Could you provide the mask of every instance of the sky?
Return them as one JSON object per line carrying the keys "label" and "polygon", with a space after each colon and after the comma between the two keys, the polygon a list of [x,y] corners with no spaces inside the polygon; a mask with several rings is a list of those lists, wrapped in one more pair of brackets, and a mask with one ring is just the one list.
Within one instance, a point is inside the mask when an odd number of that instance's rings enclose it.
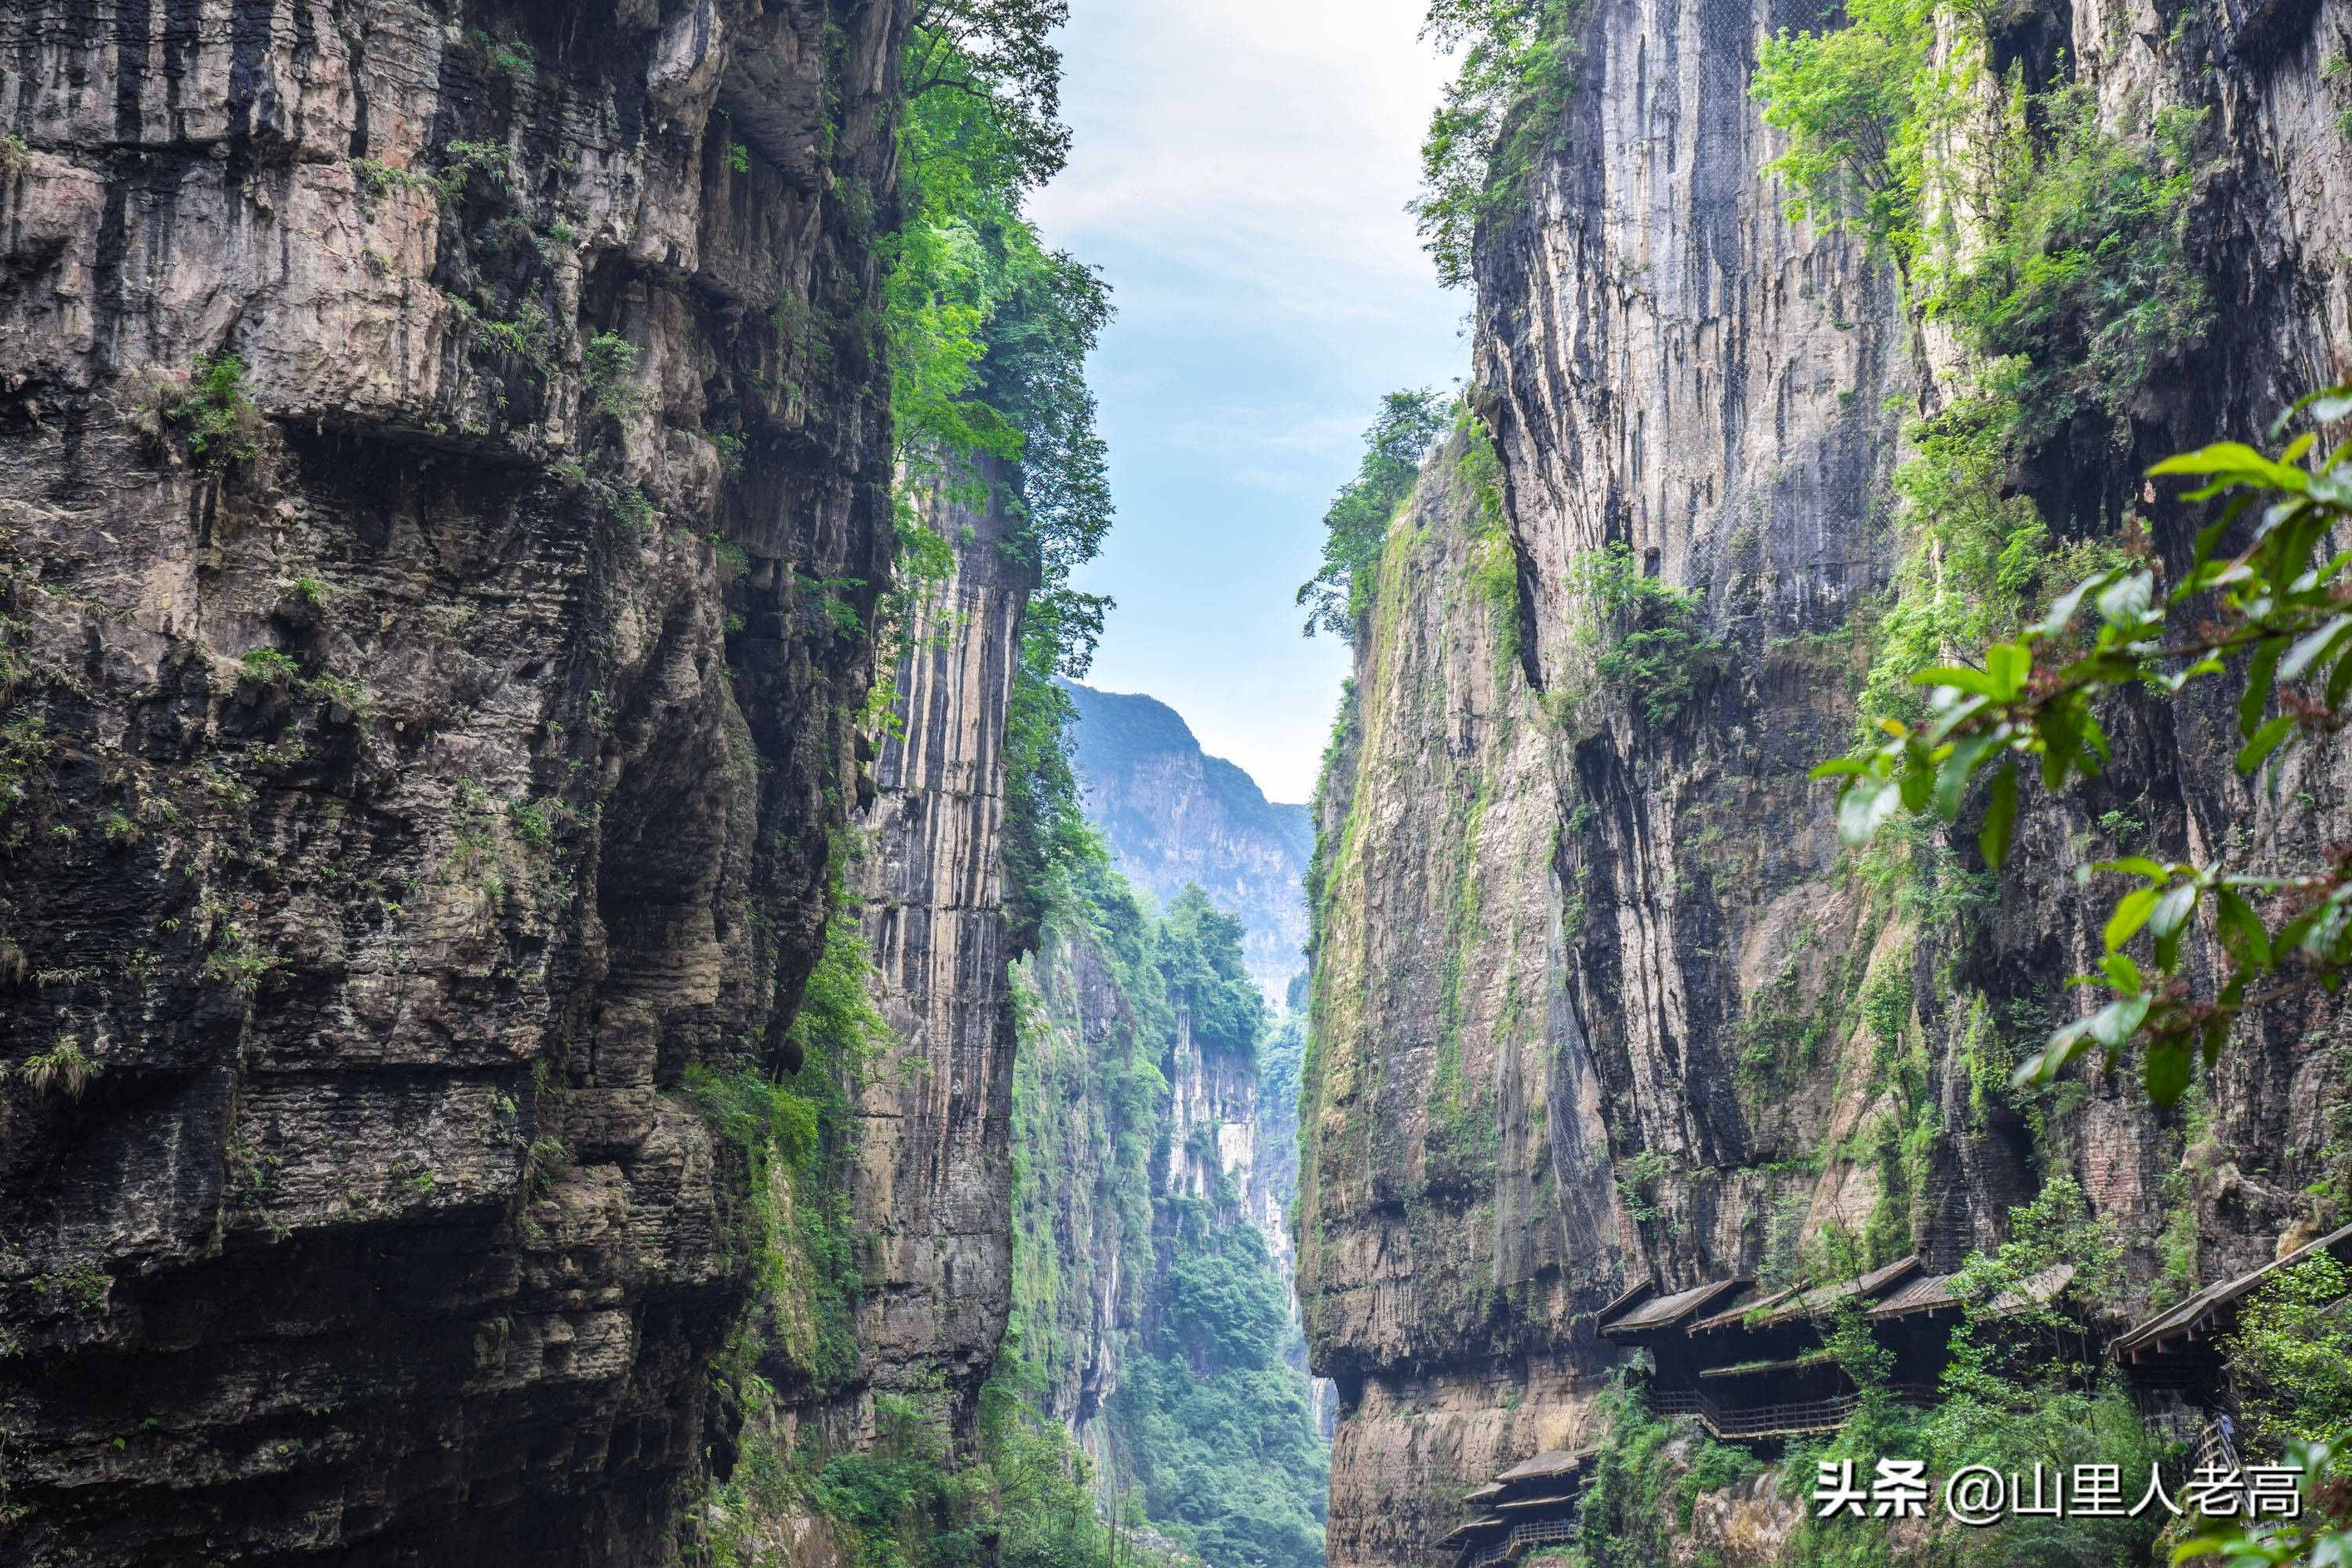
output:
{"label": "sky", "polygon": [[1347,668],[1345,647],[1328,636],[1303,639],[1293,594],[1317,569],[1323,508],[1351,473],[1381,395],[1403,386],[1451,388],[1466,368],[1465,296],[1439,290],[1404,206],[1416,189],[1419,136],[1449,68],[1416,34],[1427,0],[1075,0],[1065,33],[1064,112],[1076,138],[1069,167],[1031,202],[1047,241],[1103,269],[1118,311],[1092,363],[1118,517],[1102,553],[1076,584],[1118,601],[1087,684],[1160,698],[1184,716],[1208,752],[1238,763],[1278,802],[1307,799]]}

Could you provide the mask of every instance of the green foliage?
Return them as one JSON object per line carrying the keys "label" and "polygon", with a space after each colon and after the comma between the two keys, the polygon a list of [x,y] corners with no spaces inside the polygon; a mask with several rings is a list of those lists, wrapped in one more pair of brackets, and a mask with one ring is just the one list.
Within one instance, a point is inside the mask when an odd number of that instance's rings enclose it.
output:
{"label": "green foliage", "polygon": [[528,42],[496,38],[484,29],[478,27],[472,30],[472,40],[484,58],[486,67],[491,76],[520,85],[527,85],[537,79],[535,51]]}
{"label": "green foliage", "polygon": [[1255,1227],[1238,1217],[1214,1227],[1180,1211],[1170,1244],[1166,1305],[1159,1329],[1129,1360],[1111,1407],[1125,1468],[1137,1479],[1148,1513],[1217,1568],[1316,1568],[1322,1562],[1323,1534],[1319,1512],[1328,1483],[1327,1454],[1314,1429],[1305,1377],[1277,1356],[1288,1316],[1278,1275]]}
{"label": "green foliage", "polygon": [[[976,504],[986,498],[980,460],[993,459],[1011,470],[1010,492],[999,498],[1014,521],[1012,552],[1034,574],[1036,589],[1024,628],[1025,681],[1084,673],[1108,601],[1069,589],[1068,574],[1097,552],[1113,518],[1106,456],[1084,364],[1111,315],[1108,288],[1094,270],[1046,247],[1022,209],[1026,189],[1058,168],[1067,133],[1056,122],[1058,55],[1043,40],[1067,11],[1059,0],[932,0],[920,10],[904,72],[914,100],[900,132],[906,221],[883,245],[889,277],[884,320],[893,370],[893,413],[905,471],[945,476],[957,498]],[[1052,705],[1034,691],[1021,708],[1033,721],[1051,717]],[[1035,735],[1024,751],[1047,749]]]}
{"label": "green foliage", "polygon": [[835,887],[822,956],[808,980],[790,1032],[802,1064],[788,1080],[750,1055],[688,1067],[685,1089],[719,1137],[736,1151],[746,1170],[744,1207],[730,1223],[730,1243],[747,1254],[756,1289],[736,1360],[787,1366],[822,1394],[845,1386],[856,1369],[857,1233],[849,1202],[846,1174],[855,1157],[855,1097],[876,1056],[892,1038],[868,992],[871,967],[852,905]]}
{"label": "green foliage", "polygon": [[85,1053],[76,1040],[68,1038],[57,1043],[49,1051],[30,1055],[16,1064],[16,1076],[37,1095],[55,1090],[77,1100],[103,1068]]}
{"label": "green foliage", "polygon": [[535,300],[524,300],[512,319],[500,321],[478,316],[473,323],[477,340],[491,351],[520,358],[543,370],[551,363],[555,343],[553,325],[544,307]]}
{"label": "green foliage", "polygon": [[2235,1331],[2224,1346],[2241,1409],[2258,1444],[2279,1450],[2294,1439],[2340,1445],[2352,1435],[2352,1272],[2322,1251],[2274,1275],[2244,1304]]}
{"label": "green foliage", "polygon": [[243,655],[239,664],[240,682],[261,686],[285,686],[299,676],[300,665],[294,658],[276,648],[255,648]]}
{"label": "green foliage", "polygon": [[219,474],[257,457],[261,417],[247,389],[247,363],[238,354],[224,352],[198,360],[185,384],[163,379],[152,383],[141,416],[151,434],[158,437],[167,431],[177,431],[184,438],[191,459],[202,472]]}
{"label": "green foliage", "polygon": [[1612,542],[1578,562],[1568,584],[1592,610],[1591,628],[1580,639],[1593,656],[1598,680],[1620,700],[1639,710],[1653,725],[1670,722],[1696,696],[1700,685],[1719,668],[1727,652],[1721,640],[1709,633],[1699,593],[1673,586],[1645,574],[1623,542]]}
{"label": "green foliage", "polygon": [[1787,134],[1788,149],[1764,166],[1790,188],[1786,208],[1791,219],[1858,229],[1872,251],[1907,269],[1922,246],[1919,211],[1929,135],[1956,106],[1953,86],[1967,60],[1940,68],[1936,62],[1936,0],[1848,0],[1843,27],[1814,33],[1782,32],[1763,41],[1750,90],[1761,103],[1764,121]]}
{"label": "green foliage", "polygon": [[593,406],[603,415],[623,420],[643,407],[643,395],[633,387],[632,379],[640,352],[637,346],[617,332],[606,331],[594,335],[583,348],[583,367]]}
{"label": "green foliage", "polygon": [[2288,1444],[2283,1462],[2302,1473],[2301,1517],[2295,1521],[2237,1524],[2176,1544],[2169,1560],[2175,1565],[2219,1559],[2225,1568],[2269,1568],[2273,1565],[2295,1564],[2316,1568],[2337,1568],[2352,1560],[2352,1459],[2339,1445],[2299,1441]]}
{"label": "green foliage", "polygon": [[902,74],[903,89],[920,113],[940,98],[962,98],[987,103],[993,126],[992,155],[1002,162],[1008,181],[1022,189],[1052,177],[1065,163],[1071,136],[1059,119],[1060,54],[1047,38],[1068,20],[1068,0],[922,0],[915,11],[911,43]]}
{"label": "green foliage", "polygon": [[[1982,666],[1949,662],[1916,672],[1910,683],[1929,689],[1929,716],[1916,726],[1887,719],[1885,742],[1867,753],[1821,764],[1814,776],[1842,778],[1838,826],[1848,844],[1865,843],[1899,811],[1957,817],[1979,773],[1991,777],[1979,843],[1988,865],[2000,868],[2014,837],[2022,772],[2037,767],[2046,791],[2102,773],[2109,750],[2098,711],[2110,694],[2133,688],[2172,700],[2197,683],[2238,670],[2239,772],[2252,775],[2298,735],[2331,744],[2352,685],[2352,618],[2337,596],[2352,560],[2318,552],[2352,507],[2352,488],[2339,472],[2347,447],[2319,457],[2314,431],[2297,437],[2274,459],[2240,443],[2221,443],[2156,464],[2152,476],[2194,475],[2209,481],[2187,500],[2235,494],[2218,520],[2200,534],[2189,571],[2164,600],[2139,543],[2131,561],[2085,579],[2062,596],[2038,624],[1984,650]],[[2105,927],[2105,957],[2094,982],[2110,993],[2105,1005],[2061,1026],[2017,1071],[2020,1085],[2050,1083],[2074,1058],[2096,1047],[2111,1066],[2137,1040],[2149,1096],[2168,1105],[2189,1087],[2200,1055],[2210,1069],[2246,1006],[2305,983],[2334,988],[2352,963],[2352,859],[2332,855],[2320,866],[2252,868],[2126,856],[2094,868],[2125,883]],[[2228,963],[2227,979],[2203,997],[2184,969],[2184,940],[2201,916]],[[2352,387],[2306,399],[2323,425],[2352,414]]]}
{"label": "green foliage", "polygon": [[1242,948],[1244,922],[1218,910],[1197,884],[1188,884],[1177,894],[1158,931],[1155,953],[1171,1003],[1186,1010],[1193,1039],[1203,1049],[1252,1059],[1266,1022],[1264,999],[1244,968]]}
{"label": "green foliage", "polygon": [[1091,1467],[1061,1425],[1038,1415],[1018,1376],[1002,1360],[981,1390],[976,1444],[958,1456],[947,1428],[944,1397],[935,1391],[877,1396],[874,1441],[861,1450],[827,1457],[812,1446],[787,1448],[771,1390],[754,1379],[750,1386],[745,1438],[732,1475],[711,1499],[706,1546],[710,1568],[761,1568],[773,1561],[762,1524],[796,1513],[817,1512],[828,1519],[856,1568],[1110,1568],[1117,1563],[1160,1568],[1156,1556],[1117,1542],[1093,1504]]}
{"label": "green foliage", "polygon": [[1708,1439],[1683,1424],[1650,1415],[1638,1383],[1619,1374],[1595,1401],[1595,1415],[1607,1424],[1580,1515],[1574,1549],[1585,1568],[1650,1568],[1651,1564],[1680,1559],[1700,1494],[1745,1484],[1763,1470],[1760,1461],[1744,1450]]}
{"label": "green foliage", "polygon": [[1352,641],[1358,621],[1369,611],[1376,591],[1379,561],[1393,515],[1411,495],[1427,455],[1451,417],[1446,401],[1433,390],[1424,388],[1391,393],[1364,437],[1365,450],[1356,475],[1342,487],[1325,514],[1322,563],[1316,577],[1298,588],[1294,603],[1309,610],[1304,630],[1310,637],[1320,629]]}
{"label": "green foliage", "polygon": [[1585,12],[1584,0],[1432,0],[1422,32],[1424,39],[1461,56],[1456,74],[1434,111],[1422,147],[1423,190],[1411,206],[1444,287],[1461,287],[1472,282],[1475,244],[1483,226],[1521,206],[1538,158],[1551,145],[1576,85],[1580,51],[1576,33]]}
{"label": "green foliage", "polygon": [[447,162],[434,182],[442,203],[454,206],[461,202],[477,174],[494,190],[504,192],[513,187],[514,174],[509,153],[505,143],[487,141],[455,140],[442,149]]}
{"label": "green foliage", "polygon": [[2011,100],[2009,153],[1997,163],[1993,211],[1981,245],[1935,279],[1925,308],[1953,324],[1965,342],[1998,376],[2014,405],[2011,440],[2022,449],[2059,433],[2080,413],[2095,412],[2119,436],[2128,431],[2127,405],[2159,366],[2182,359],[2205,335],[2212,311],[2203,279],[2186,254],[2200,110],[2163,110],[2142,138],[2105,130],[2093,88],[2080,85]]}

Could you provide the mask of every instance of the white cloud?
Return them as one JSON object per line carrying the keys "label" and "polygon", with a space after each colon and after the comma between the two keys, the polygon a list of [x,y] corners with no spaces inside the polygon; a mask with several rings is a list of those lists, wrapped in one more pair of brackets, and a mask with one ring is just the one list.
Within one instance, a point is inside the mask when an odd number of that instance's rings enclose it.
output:
{"label": "white cloud", "polygon": [[1240,763],[1277,800],[1307,798],[1346,668],[1345,650],[1329,637],[1302,642],[1293,594],[1319,554],[1321,516],[1335,487],[1352,470],[1381,394],[1402,384],[1448,384],[1467,362],[1454,331],[1466,301],[1439,289],[1404,205],[1417,189],[1420,135],[1451,68],[1416,36],[1427,0],[1076,0],[1065,47],[1065,111],[1076,135],[1071,166],[1031,203],[1048,240],[1106,268],[1119,314],[1094,366],[1121,513],[1101,559],[1081,574],[1082,585],[1118,599],[1092,679],[1106,689],[1149,692],[1179,710],[1211,752]]}

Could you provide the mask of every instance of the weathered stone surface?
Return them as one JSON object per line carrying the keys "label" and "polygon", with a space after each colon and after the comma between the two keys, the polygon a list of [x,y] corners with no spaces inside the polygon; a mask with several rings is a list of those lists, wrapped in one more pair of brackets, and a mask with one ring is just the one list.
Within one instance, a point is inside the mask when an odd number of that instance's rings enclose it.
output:
{"label": "weathered stone surface", "polygon": [[[2168,1187],[2194,1195],[2202,1271],[2214,1278],[2309,1226],[2345,1077],[2338,1021],[2324,1007],[2264,1018],[2226,1058],[2203,1147],[2118,1075],[2049,1108],[2043,1134],[1972,1090],[2073,1001],[2057,984],[2096,957],[2101,904],[2073,879],[2131,821],[2137,849],[2209,851],[2240,830],[2309,846],[2344,834],[2341,780],[2308,766],[2261,798],[2232,775],[2223,714],[2121,715],[2112,777],[2078,801],[2032,810],[1993,910],[1969,901],[1962,842],[1940,905],[1843,867],[1811,763],[1849,743],[1871,599],[1889,579],[1898,409],[1948,399],[1951,345],[1908,326],[1890,277],[1843,239],[1790,224],[1758,166],[1776,150],[1746,91],[1759,36],[1818,20],[1803,6],[1606,0],[1586,20],[1578,91],[1524,216],[1486,236],[1479,265],[1476,403],[1497,436],[1507,528],[1488,533],[1451,450],[1440,454],[1389,551],[1320,823],[1325,883],[1300,1226],[1301,1294],[1316,1364],[1341,1381],[1329,1543],[1335,1565],[1420,1563],[1493,1465],[1579,1437],[1608,1356],[1589,1315],[1624,1285],[1790,1266],[1796,1243],[1835,1220],[1859,1229],[1887,1207],[1915,1244],[1948,1258],[1997,1237],[2008,1208],[2052,1174],[2074,1174],[2130,1243],[2138,1291],[2155,1276]],[[2123,433],[2071,429],[2017,476],[2057,529],[2079,534],[2140,510],[2177,569],[2192,515],[2140,490],[2147,461],[2218,433],[2252,436],[2292,396],[2328,377],[2344,349],[2336,236],[2352,216],[2321,67],[2336,6],[2167,16],[2095,5],[2028,16],[1996,45],[2037,81],[2072,61],[2117,127],[2183,100],[2210,110],[2189,232],[2218,322],[2195,366],[2158,365]],[[1665,582],[1699,590],[1729,665],[1671,721],[1653,723],[1596,688],[1573,563],[1610,541]],[[1887,1050],[1916,1053],[1935,1135],[1916,1176],[1857,1149],[1901,1110]],[[1886,996],[1890,1048],[1860,1015],[1864,994]],[[1518,604],[1499,615],[1491,591],[1501,551]],[[1784,1521],[1710,1525],[1769,1536]]]}
{"label": "weathered stone surface", "polygon": [[1004,727],[1019,657],[1019,623],[1030,584],[1013,548],[1013,524],[1000,505],[980,513],[939,499],[937,531],[957,543],[954,575],[925,589],[905,631],[891,723],[879,746],[877,802],[865,816],[863,916],[883,1013],[896,1037],[892,1058],[868,1076],[859,1104],[858,1161],[851,1200],[873,1240],[858,1336],[872,1389],[902,1392],[943,1375],[963,1417],[995,1357],[1010,1308],[1013,1054],[1014,1047],[1001,860],[1005,783]]}
{"label": "weathered stone surface", "polygon": [[[888,577],[887,418],[877,343],[855,310],[877,281],[864,221],[890,204],[897,4],[22,4],[0,11],[0,116],[23,143],[0,153],[0,1555],[23,1563],[644,1563],[674,1561],[715,1447],[705,1365],[741,1299],[741,1264],[719,1235],[719,1194],[741,1179],[674,1089],[688,1064],[719,1041],[779,1041],[816,949],[828,836],[857,793],[852,739],[871,653],[812,601],[811,582],[847,582],[863,612]],[[250,430],[205,433],[202,361],[240,355]],[[78,1053],[92,1078],[43,1072]]]}

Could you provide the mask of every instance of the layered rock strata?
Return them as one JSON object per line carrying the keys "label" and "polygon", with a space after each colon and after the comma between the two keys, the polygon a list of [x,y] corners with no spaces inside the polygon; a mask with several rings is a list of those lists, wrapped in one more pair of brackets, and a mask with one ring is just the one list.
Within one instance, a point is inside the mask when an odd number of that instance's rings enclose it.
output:
{"label": "layered rock strata", "polygon": [[1000,857],[1005,806],[1004,730],[1019,659],[1021,616],[1030,585],[1002,504],[977,511],[939,496],[930,509],[955,546],[954,574],[920,592],[896,671],[895,700],[876,762],[877,801],[864,817],[864,923],[880,1008],[896,1043],[885,1070],[868,1074],[858,1102],[858,1160],[850,1194],[871,1247],[858,1330],[869,1388],[903,1393],[943,1376],[963,1418],[996,1356],[1010,1304],[1013,1020]]}
{"label": "layered rock strata", "polygon": [[724,1426],[709,1419],[706,1362],[736,1315],[745,1275],[718,1217],[740,1173],[675,1090],[689,1063],[747,1041],[791,1068],[784,1029],[819,946],[829,840],[859,796],[853,739],[871,663],[863,628],[890,574],[888,416],[873,317],[875,227],[891,209],[893,78],[904,6],[814,0],[341,5],[21,4],[0,15],[0,1058],[1,1555],[23,1563],[651,1563],[676,1560]]}

